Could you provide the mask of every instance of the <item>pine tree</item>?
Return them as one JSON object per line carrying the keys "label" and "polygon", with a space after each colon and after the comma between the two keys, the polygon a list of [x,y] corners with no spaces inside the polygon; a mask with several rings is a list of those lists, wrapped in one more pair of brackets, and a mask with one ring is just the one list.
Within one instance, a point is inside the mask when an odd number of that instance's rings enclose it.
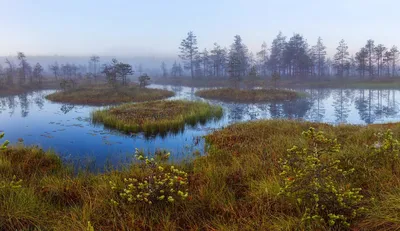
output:
{"label": "pine tree", "polygon": [[214,76],[215,74],[218,78],[222,74],[225,67],[226,59],[227,59],[226,54],[226,50],[222,48],[216,43],[214,43],[214,47],[211,51],[211,59],[213,63],[213,68]]}
{"label": "pine tree", "polygon": [[397,47],[395,46],[393,46],[390,51],[392,55],[392,77],[395,77],[397,72],[396,69],[397,59],[398,61],[399,55],[399,51]]}
{"label": "pine tree", "polygon": [[234,38],[234,42],[231,46],[229,53],[228,62],[229,72],[232,79],[238,81],[242,78],[241,77],[246,75],[246,72],[248,68],[248,51],[247,47],[243,44],[241,37],[237,34]]}
{"label": "pine tree", "polygon": [[336,70],[337,70],[337,75],[341,78],[343,78],[346,67],[349,66],[349,56],[348,47],[344,40],[342,39],[339,44],[339,45],[336,50],[337,50],[337,52],[334,57]]}
{"label": "pine tree", "polygon": [[267,75],[267,71],[268,55],[267,45],[264,41],[262,45],[261,44],[261,49],[257,54],[259,65],[262,75],[265,76]]}
{"label": "pine tree", "polygon": [[283,36],[282,32],[279,32],[279,33],[272,43],[271,48],[270,56],[268,62],[269,71],[282,73],[283,67],[283,56],[286,45],[286,38],[287,37]]}
{"label": "pine tree", "polygon": [[364,79],[366,70],[367,70],[368,56],[368,50],[364,47],[362,48],[361,48],[359,52],[356,53],[355,59],[357,67],[357,69],[361,78]]}
{"label": "pine tree", "polygon": [[326,47],[324,45],[320,36],[317,41],[317,44],[313,47],[312,52],[313,50],[313,55],[316,61],[316,65],[318,78],[319,80],[323,74],[323,68],[325,64],[326,51]]}
{"label": "pine tree", "polygon": [[374,52],[375,50],[375,56],[377,64],[377,76],[380,77],[381,75],[383,63],[383,57],[386,50],[386,47],[384,45],[380,44],[379,45],[375,47]]}
{"label": "pine tree", "polygon": [[196,59],[198,55],[197,38],[193,33],[191,30],[187,35],[187,38],[182,40],[180,47],[181,54],[179,56],[184,62],[184,67],[186,70],[190,70],[191,76],[193,78],[194,78],[195,72]]}
{"label": "pine tree", "polygon": [[366,49],[368,53],[368,68],[369,76],[372,80],[374,73],[374,66],[373,62],[374,54],[375,44],[374,46],[374,41],[370,39],[371,40],[368,40],[366,45],[365,46]]}

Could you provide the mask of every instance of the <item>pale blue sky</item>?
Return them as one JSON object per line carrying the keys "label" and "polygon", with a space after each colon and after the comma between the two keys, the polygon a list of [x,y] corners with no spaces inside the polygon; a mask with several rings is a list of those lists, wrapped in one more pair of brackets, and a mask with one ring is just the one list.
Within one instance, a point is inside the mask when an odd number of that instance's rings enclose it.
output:
{"label": "pale blue sky", "polygon": [[88,55],[92,54],[126,56],[141,56],[154,55],[167,56],[176,55],[181,40],[190,29],[197,35],[200,48],[211,48],[214,42],[227,46],[231,45],[234,35],[239,34],[254,53],[265,40],[269,45],[280,30],[288,37],[297,32],[303,35],[312,46],[316,42],[318,36],[322,37],[331,56],[341,38],[346,40],[352,52],[356,51],[370,38],[389,47],[400,44],[400,0],[285,0],[196,0],[115,0],[111,1],[97,0],[0,0],[0,55],[13,55],[17,51],[23,51],[29,55]]}

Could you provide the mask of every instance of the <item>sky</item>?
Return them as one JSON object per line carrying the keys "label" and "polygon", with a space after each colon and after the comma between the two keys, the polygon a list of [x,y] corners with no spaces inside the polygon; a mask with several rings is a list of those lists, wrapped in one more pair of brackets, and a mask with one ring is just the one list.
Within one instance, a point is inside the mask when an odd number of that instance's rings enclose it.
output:
{"label": "sky", "polygon": [[232,43],[235,35],[240,35],[251,52],[257,52],[264,40],[269,46],[280,30],[289,37],[298,32],[305,37],[310,45],[314,45],[320,35],[328,49],[328,55],[332,56],[340,40],[344,39],[348,44],[350,53],[354,53],[370,39],[374,39],[376,44],[381,43],[388,47],[400,44],[400,0],[394,0],[284,0],[134,0],[70,0],[66,1],[48,0],[0,0],[0,56],[14,55],[18,51],[22,51],[29,55],[40,56],[45,55],[88,56],[92,54],[120,56],[177,56],[179,44],[189,31],[193,31],[197,36],[199,49],[212,48],[215,42],[227,47]]}

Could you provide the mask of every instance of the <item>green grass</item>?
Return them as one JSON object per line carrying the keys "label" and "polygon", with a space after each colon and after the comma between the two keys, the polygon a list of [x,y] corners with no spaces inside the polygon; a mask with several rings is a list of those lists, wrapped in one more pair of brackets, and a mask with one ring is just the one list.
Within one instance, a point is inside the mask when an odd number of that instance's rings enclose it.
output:
{"label": "green grass", "polygon": [[172,96],[175,94],[173,92],[165,90],[157,89],[140,88],[137,86],[132,86],[113,88],[107,85],[86,85],[78,88],[65,91],[60,91],[46,96],[46,98],[52,101],[66,103],[84,105],[107,105],[120,103],[135,102],[139,102],[157,100],[164,99]]}
{"label": "green grass", "polygon": [[222,108],[218,106],[213,106],[209,104],[201,102],[177,101],[155,101],[153,102],[149,102],[134,104],[126,104],[114,107],[104,110],[99,110],[92,113],[92,120],[96,123],[102,123],[108,127],[115,128],[122,131],[135,133],[139,132],[143,132],[147,135],[159,134],[164,135],[168,132],[179,132],[188,124],[193,126],[198,123],[205,123],[208,119],[220,118],[222,115]]}
{"label": "green grass", "polygon": [[218,89],[214,89],[202,90],[196,92],[196,95],[202,97],[202,98],[218,100],[229,102],[253,103],[262,102],[280,101],[289,100],[293,100],[298,98],[304,96],[304,94],[293,91],[280,89],[260,89],[244,90],[228,88],[222,88]]}
{"label": "green grass", "polygon": [[[352,220],[351,230],[399,230],[400,226],[399,212],[400,208],[400,172],[393,172],[384,166],[377,167],[366,161],[369,151],[367,145],[372,145],[376,140],[375,133],[392,129],[395,138],[400,138],[400,124],[391,124],[366,126],[344,125],[335,126],[319,123],[272,120],[266,120],[232,125],[222,130],[216,131],[206,137],[208,146],[206,155],[195,158],[192,162],[180,162],[175,166],[189,173],[189,200],[165,206],[158,204],[147,206],[135,204],[121,204],[114,206],[109,200],[119,197],[111,188],[109,182],[122,182],[125,177],[143,177],[143,170],[135,163],[125,169],[98,174],[86,173],[73,174],[71,170],[62,165],[58,157],[53,153],[30,147],[11,148],[5,151],[0,151],[0,187],[2,181],[9,182],[15,177],[22,180],[20,188],[0,188],[0,226],[6,230],[85,230],[89,220],[96,230],[307,230],[300,226],[301,215],[297,206],[283,197],[278,195],[281,183],[279,159],[294,145],[301,147],[306,143],[301,133],[311,127],[323,132],[329,137],[336,137],[343,150],[335,156],[340,161],[341,169],[355,168],[355,175],[348,179],[348,183],[362,188],[361,192],[365,197],[364,205],[366,212],[356,220]],[[326,227],[318,230],[330,230]]]}

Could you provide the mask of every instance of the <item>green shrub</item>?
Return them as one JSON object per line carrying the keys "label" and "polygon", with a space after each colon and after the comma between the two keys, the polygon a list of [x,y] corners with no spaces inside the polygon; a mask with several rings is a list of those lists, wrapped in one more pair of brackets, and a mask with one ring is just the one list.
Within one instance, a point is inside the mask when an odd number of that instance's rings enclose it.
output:
{"label": "green shrub", "polygon": [[[151,204],[168,202],[169,203],[174,203],[175,201],[184,200],[188,197],[188,177],[187,173],[178,169],[173,166],[168,166],[160,164],[162,162],[168,159],[170,153],[160,152],[156,153],[155,158],[149,158],[144,156],[144,153],[137,149],[135,155],[136,158],[140,163],[143,172],[143,176],[139,178],[132,177],[124,178],[123,185],[119,186],[115,183],[111,181],[110,184],[113,190],[115,190],[119,195],[119,199],[124,203],[138,203]],[[116,205],[119,204],[116,200],[112,200],[112,203]]]}
{"label": "green shrub", "polygon": [[0,189],[4,190],[5,189],[14,189],[21,188],[22,184],[22,180],[17,180],[16,176],[13,176],[13,177],[11,181],[7,181],[3,180],[0,182]]}
{"label": "green shrub", "polygon": [[[2,150],[6,149],[9,143],[9,141],[5,141],[4,143],[0,145],[0,150]],[[0,139],[2,139],[4,137],[4,133],[1,133],[0,135]]]}
{"label": "green shrub", "polygon": [[391,169],[393,175],[397,173],[397,167],[399,163],[400,157],[399,159],[400,149],[400,142],[396,139],[393,138],[393,133],[390,129],[383,133],[377,133],[376,135],[378,139],[371,148],[373,153],[370,156],[370,161],[375,167],[380,168],[384,168]]}
{"label": "green shrub", "polygon": [[352,173],[354,169],[346,171],[338,167],[340,162],[335,157],[340,150],[340,146],[335,139],[329,139],[321,132],[317,132],[312,127],[308,131],[302,132],[307,141],[306,147],[302,148],[295,146],[289,150],[286,156],[281,159],[281,165],[283,170],[280,175],[283,179],[280,195],[284,195],[296,203],[299,207],[302,214],[302,220],[303,224],[309,227],[322,227],[329,226],[333,228],[342,229],[350,226],[350,221],[357,216],[362,208],[359,204],[363,197],[360,193],[361,188],[352,188],[346,180],[348,175]]}

